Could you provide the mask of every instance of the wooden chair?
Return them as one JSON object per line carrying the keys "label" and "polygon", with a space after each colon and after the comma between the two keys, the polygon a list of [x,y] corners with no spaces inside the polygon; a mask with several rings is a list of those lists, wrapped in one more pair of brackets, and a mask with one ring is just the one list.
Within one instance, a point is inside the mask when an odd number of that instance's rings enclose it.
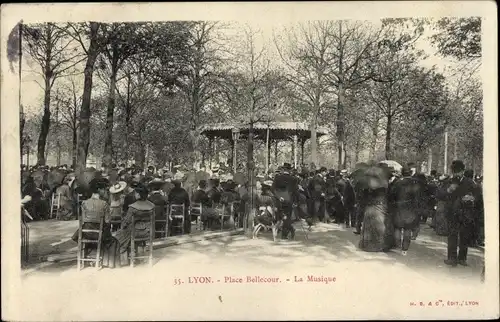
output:
{"label": "wooden chair", "polygon": [[[171,227],[172,229],[179,228],[181,229],[181,234],[184,234],[185,230],[184,228],[185,222],[185,215],[184,217],[185,211],[185,205],[183,204],[170,204],[169,209],[169,216],[172,221]],[[179,224],[175,224],[173,223],[175,219],[179,219],[180,223],[180,226]]]}
{"label": "wooden chair", "polygon": [[58,216],[60,209],[60,204],[61,194],[59,193],[55,193],[55,191],[52,195],[51,204],[51,208],[50,213],[49,215],[51,219],[56,218],[58,218]]}
{"label": "wooden chair", "polygon": [[[223,231],[224,223],[224,219],[227,218],[231,218],[232,216],[232,211],[231,204],[228,206],[227,206],[224,204],[217,204],[215,207],[215,209],[216,213],[220,220],[220,224],[221,224],[220,230]],[[227,211],[228,207],[231,210],[228,214]]]}
{"label": "wooden chair", "polygon": [[[149,265],[152,266],[153,262],[153,242],[155,231],[155,214],[154,210],[150,210],[146,211],[140,211],[132,215],[131,235],[130,254],[130,266],[134,268],[135,260],[140,259],[148,259]],[[136,224],[141,223],[146,226],[149,225],[149,234],[141,236],[137,235]],[[138,248],[142,245],[143,251],[146,255],[138,255]],[[146,253],[145,248],[148,247],[148,251]]]}
{"label": "wooden chair", "polygon": [[203,207],[201,203],[192,203],[190,207],[190,217],[196,217],[197,228],[201,231],[203,228],[203,224],[201,219]]}
{"label": "wooden chair", "polygon": [[[77,269],[80,270],[85,266],[85,262],[95,263],[95,266],[98,270],[101,266],[102,262],[102,239],[104,223],[104,217],[100,217],[100,219],[92,220],[87,220],[84,222],[82,217],[79,213],[78,245],[77,256]],[[91,253],[86,254],[86,246],[90,244],[97,244],[97,251],[95,257],[87,257]],[[84,229],[83,226],[84,223],[95,223],[99,224],[99,229]],[[92,234],[97,235],[97,238],[93,238]]]}
{"label": "wooden chair", "polygon": [[235,227],[236,229],[242,227],[242,223],[243,223],[242,219],[241,206],[241,201],[237,200],[233,202],[231,206],[232,206],[232,212],[234,215],[236,219],[235,220]]}
{"label": "wooden chair", "polygon": [[[159,238],[164,238],[168,237],[168,227],[169,229],[168,221],[169,223],[168,216],[168,206],[164,206],[161,216],[155,216],[154,223],[155,221],[154,228],[154,233],[155,239],[157,234],[158,234],[162,237]],[[157,230],[157,224],[163,224],[163,229]],[[154,208],[157,209],[159,208]]]}
{"label": "wooden chair", "polygon": [[[111,231],[113,232],[117,230],[121,227],[122,220],[122,216],[112,216],[110,219]],[[120,206],[119,208],[121,209],[122,207]]]}

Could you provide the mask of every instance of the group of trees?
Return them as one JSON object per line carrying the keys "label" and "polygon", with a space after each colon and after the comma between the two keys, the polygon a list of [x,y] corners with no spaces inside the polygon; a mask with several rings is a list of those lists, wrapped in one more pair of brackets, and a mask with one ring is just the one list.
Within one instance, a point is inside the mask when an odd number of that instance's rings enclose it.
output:
{"label": "group of trees", "polygon": [[[204,21],[57,24],[49,23],[23,26],[23,47],[33,71],[40,74],[44,93],[43,106],[38,117],[27,121],[26,132],[38,123],[37,162],[44,165],[48,141],[57,141],[55,148],[70,151],[78,171],[84,168],[89,152],[101,156],[104,163],[119,162],[133,158],[137,164],[143,165],[151,158],[159,166],[171,161],[192,161],[196,157],[205,157],[207,142],[200,137],[199,129],[204,123],[230,121],[249,125],[247,158],[253,160],[253,125],[257,122],[271,121],[282,115],[311,123],[311,161],[317,164],[318,154],[316,129],[323,125],[331,130],[339,168],[370,158],[402,159],[412,154],[412,161],[427,161],[442,151],[442,136],[446,130],[459,138],[453,147],[456,157],[462,157],[479,166],[482,149],[482,87],[475,74],[481,53],[481,22],[479,18],[446,19],[435,21],[409,19],[387,19],[378,24],[361,21],[311,21],[298,24],[274,34],[272,42],[266,42],[260,33],[246,26]],[[436,69],[421,66],[426,54],[416,46],[427,30],[434,30],[431,40],[440,55],[453,58],[463,65],[475,62],[474,68],[462,69],[461,76],[450,79]]]}

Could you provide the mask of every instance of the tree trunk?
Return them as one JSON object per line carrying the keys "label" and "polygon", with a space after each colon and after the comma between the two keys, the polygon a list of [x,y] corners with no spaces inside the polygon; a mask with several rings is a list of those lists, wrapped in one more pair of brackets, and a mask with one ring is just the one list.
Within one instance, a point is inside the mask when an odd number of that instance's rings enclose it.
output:
{"label": "tree trunk", "polygon": [[311,163],[314,163],[314,165],[317,165],[318,158],[317,153],[317,117],[315,116],[311,125],[311,137],[310,141],[311,151]]}
{"label": "tree trunk", "polygon": [[359,159],[359,155],[361,148],[361,143],[359,137],[358,138],[356,141],[354,155],[354,166],[358,163]]}
{"label": "tree trunk", "polygon": [[80,113],[79,130],[77,156],[76,174],[80,179],[83,172],[86,168],[86,164],[90,139],[90,125],[91,109],[90,111],[92,88],[94,66],[98,55],[98,48],[97,35],[99,27],[99,24],[95,22],[90,22],[90,33],[89,37],[90,41],[89,47],[87,51],[88,55],[84,71],[84,88],[82,98],[82,104]]}
{"label": "tree trunk", "polygon": [[130,90],[131,78],[131,75],[127,73],[127,100],[126,105],[125,126],[125,140],[124,144],[125,158],[125,165],[128,166],[129,162],[130,155],[129,154],[129,145],[130,147],[129,140],[130,127],[131,115]]}
{"label": "tree trunk", "polygon": [[45,79],[44,102],[44,113],[42,119],[41,128],[38,140],[37,151],[37,164],[42,165],[46,165],[45,151],[46,147],[46,143],[50,127],[50,120],[51,116],[50,107],[51,96],[50,81],[50,71],[46,71]]}
{"label": "tree trunk", "polygon": [[20,115],[20,151],[21,165],[23,162],[23,154],[25,143],[24,131],[25,119],[24,113],[21,112]]}
{"label": "tree trunk", "polygon": [[433,154],[432,148],[430,147],[428,148],[428,152],[427,169],[427,173],[429,176],[432,170]]}
{"label": "tree trunk", "polygon": [[453,137],[454,141],[453,148],[453,156],[454,160],[458,160],[458,136],[456,131],[455,130]]}
{"label": "tree trunk", "polygon": [[369,156],[370,160],[373,160],[375,157],[376,146],[378,137],[379,127],[379,123],[378,110],[377,113],[374,119],[372,126],[372,136],[370,144],[370,151]]}
{"label": "tree trunk", "polygon": [[343,102],[344,94],[344,90],[342,82],[340,82],[339,85],[338,103],[337,110],[337,134],[338,154],[339,152],[338,159],[338,168],[340,169],[344,166],[345,162],[345,152],[344,154],[345,149],[344,144],[345,146],[345,135],[344,126],[345,122],[344,120],[345,118]]}
{"label": "tree trunk", "polygon": [[[253,129],[253,120],[250,121],[249,129],[247,147],[247,176],[249,185],[248,186],[248,192],[250,197],[249,200],[249,204],[247,209],[249,210],[248,216],[251,218],[254,210],[254,196],[253,198],[254,192],[254,173],[253,150],[253,134],[254,136]],[[246,233],[251,233],[252,225],[246,224]]]}
{"label": "tree trunk", "polygon": [[114,51],[112,60],[113,58],[111,69],[110,86],[108,99],[107,110],[107,116],[105,128],[105,139],[104,150],[103,161],[106,165],[110,165],[112,163],[113,141],[113,128],[114,120],[115,98],[115,89],[116,85],[117,69],[116,54]]}
{"label": "tree trunk", "polygon": [[278,165],[278,142],[279,144],[278,140],[275,140],[274,143],[274,162],[277,167]]}
{"label": "tree trunk", "polygon": [[387,118],[386,131],[386,140],[385,149],[385,156],[386,160],[391,160],[392,156],[391,145],[392,125],[392,116],[388,116]]}
{"label": "tree trunk", "polygon": [[73,130],[72,137],[72,161],[73,169],[76,169],[77,163],[77,148],[78,148],[77,144],[77,140],[78,134],[76,126]]}
{"label": "tree trunk", "polygon": [[144,169],[145,162],[145,158],[146,150],[144,145],[142,144],[138,144],[137,147],[135,154],[135,158],[134,159],[136,166],[139,166],[139,168]]}

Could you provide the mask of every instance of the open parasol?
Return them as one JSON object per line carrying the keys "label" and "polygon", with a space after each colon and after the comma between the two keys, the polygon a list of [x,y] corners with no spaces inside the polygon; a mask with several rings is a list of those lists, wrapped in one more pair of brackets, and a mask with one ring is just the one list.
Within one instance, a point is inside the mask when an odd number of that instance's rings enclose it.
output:
{"label": "open parasol", "polygon": [[384,160],[379,162],[379,163],[384,164],[398,172],[401,172],[402,169],[402,165],[397,162],[393,160]]}
{"label": "open parasol", "polygon": [[352,178],[353,182],[357,189],[369,189],[373,190],[381,188],[388,188],[388,177],[386,169],[381,166],[372,166],[363,169],[359,169],[353,172]]}

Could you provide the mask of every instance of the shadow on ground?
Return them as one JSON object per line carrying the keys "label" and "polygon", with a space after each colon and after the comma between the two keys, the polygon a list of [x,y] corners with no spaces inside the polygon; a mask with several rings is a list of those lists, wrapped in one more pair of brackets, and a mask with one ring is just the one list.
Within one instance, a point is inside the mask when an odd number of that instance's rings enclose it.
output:
{"label": "shadow on ground", "polygon": [[[241,235],[224,237],[186,244],[155,250],[155,265],[160,262],[179,261],[189,257],[195,262],[200,258],[200,265],[209,265],[212,261],[232,259],[259,265],[275,265],[279,267],[291,265],[298,261],[308,264],[312,267],[334,267],[335,263],[348,262],[352,265],[361,265],[371,262],[381,264],[385,267],[400,266],[424,276],[461,280],[480,279],[480,274],[483,267],[484,255],[480,250],[469,248],[468,267],[457,267],[453,268],[445,265],[443,261],[446,257],[446,237],[438,236],[429,228],[423,225],[419,237],[411,243],[407,256],[403,256],[396,250],[386,253],[371,253],[362,251],[358,248],[359,236],[354,234],[351,229],[332,224],[323,224],[319,223],[305,237],[305,232],[298,223],[294,241],[284,240],[273,242],[270,232],[262,232],[256,240]],[[76,269],[75,260],[67,262],[55,263],[46,263],[36,268],[25,270],[25,276],[34,273],[60,273],[70,269]]]}

